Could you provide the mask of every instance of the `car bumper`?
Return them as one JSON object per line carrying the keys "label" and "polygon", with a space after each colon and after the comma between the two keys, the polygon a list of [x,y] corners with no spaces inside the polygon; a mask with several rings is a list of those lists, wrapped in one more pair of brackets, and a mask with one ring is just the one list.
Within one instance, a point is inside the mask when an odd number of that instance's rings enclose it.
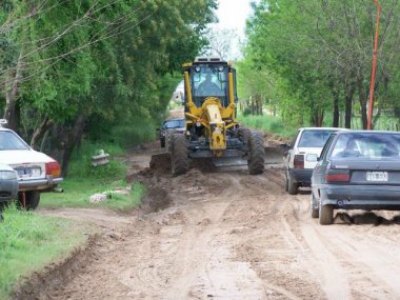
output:
{"label": "car bumper", "polygon": [[1,180],[0,183],[0,202],[11,201],[9,200],[17,199],[18,187],[18,181],[16,180]]}
{"label": "car bumper", "polygon": [[321,205],[332,205],[336,208],[349,209],[367,209],[380,210],[378,209],[396,210],[400,209],[400,186],[386,185],[373,186],[371,185],[326,185],[320,190],[321,194]]}
{"label": "car bumper", "polygon": [[58,178],[51,178],[33,179],[19,180],[19,191],[23,191],[21,192],[28,191],[47,191],[52,189],[57,186],[57,184],[61,183],[64,179],[60,177]]}
{"label": "car bumper", "polygon": [[309,186],[311,182],[311,177],[313,169],[290,169],[289,172],[291,176],[296,182],[300,183],[304,186]]}

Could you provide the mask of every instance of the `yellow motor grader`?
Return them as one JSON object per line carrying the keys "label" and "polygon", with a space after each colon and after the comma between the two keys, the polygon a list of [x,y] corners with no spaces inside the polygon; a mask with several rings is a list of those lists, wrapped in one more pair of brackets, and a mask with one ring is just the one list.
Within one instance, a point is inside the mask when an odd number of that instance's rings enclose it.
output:
{"label": "yellow motor grader", "polygon": [[190,159],[203,158],[224,158],[229,157],[243,158],[247,160],[250,174],[261,174],[264,169],[264,149],[263,136],[246,128],[241,128],[236,119],[236,105],[237,101],[236,80],[236,71],[228,62],[215,58],[198,58],[194,62],[183,65],[185,97],[184,95],[186,130],[184,134],[174,134],[171,138],[168,147],[171,157],[171,169],[174,176],[188,172]]}

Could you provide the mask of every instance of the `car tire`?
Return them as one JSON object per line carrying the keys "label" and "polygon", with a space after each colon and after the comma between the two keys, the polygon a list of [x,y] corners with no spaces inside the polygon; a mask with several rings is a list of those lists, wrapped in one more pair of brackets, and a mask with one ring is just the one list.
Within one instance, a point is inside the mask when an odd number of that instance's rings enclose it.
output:
{"label": "car tire", "polygon": [[291,195],[297,195],[298,193],[298,184],[293,178],[288,171],[287,173],[286,171],[286,191]]}
{"label": "car tire", "polygon": [[333,223],[333,206],[329,205],[321,205],[321,202],[319,205],[319,224],[322,225],[329,225]]}
{"label": "car tire", "polygon": [[319,207],[317,208],[315,208],[315,204],[318,203],[313,194],[313,192],[311,192],[311,217],[315,219],[318,218],[319,218]]}
{"label": "car tire", "polygon": [[160,139],[160,147],[163,148],[165,147],[165,139]]}
{"label": "car tire", "polygon": [[25,192],[25,207],[22,199],[23,195],[21,191],[18,196],[17,207],[20,209],[30,210],[34,210],[38,207],[40,200],[40,192],[38,191],[27,191],[29,192]]}

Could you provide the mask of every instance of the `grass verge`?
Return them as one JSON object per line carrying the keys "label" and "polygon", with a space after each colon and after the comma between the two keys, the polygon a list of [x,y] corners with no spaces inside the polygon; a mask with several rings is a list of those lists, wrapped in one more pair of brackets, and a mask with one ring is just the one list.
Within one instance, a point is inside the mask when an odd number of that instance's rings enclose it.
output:
{"label": "grass verge", "polygon": [[[108,208],[119,211],[127,211],[137,206],[140,202],[145,190],[143,185],[138,183],[134,183],[129,190],[126,183],[120,180],[112,182],[96,179],[66,178],[62,185],[64,192],[58,193],[42,193],[40,207],[49,208],[69,207],[72,208],[94,208],[99,207]],[[90,196],[97,193],[105,193],[107,196],[107,200],[99,203],[90,203],[89,200]],[[114,192],[115,190],[127,190],[127,194],[121,194]]]}
{"label": "grass verge", "polygon": [[0,299],[8,299],[10,293],[22,274],[26,276],[33,272],[41,269],[56,259],[66,255],[74,248],[86,240],[86,233],[90,231],[89,227],[83,229],[81,224],[77,224],[67,220],[56,218],[41,216],[33,213],[20,211],[14,207],[10,207],[4,211],[5,220],[0,225]]}
{"label": "grass verge", "polygon": [[272,116],[262,115],[247,115],[245,116],[243,115],[238,118],[241,123],[247,127],[260,130],[266,132],[273,133],[283,137],[292,137],[296,134],[296,129],[294,128],[287,127],[280,118]]}

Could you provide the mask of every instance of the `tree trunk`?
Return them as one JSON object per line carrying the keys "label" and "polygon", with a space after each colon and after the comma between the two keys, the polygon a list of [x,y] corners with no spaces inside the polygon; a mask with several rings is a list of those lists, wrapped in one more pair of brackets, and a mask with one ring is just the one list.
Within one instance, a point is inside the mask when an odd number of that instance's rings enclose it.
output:
{"label": "tree trunk", "polygon": [[38,128],[36,128],[32,135],[31,141],[30,144],[32,148],[36,149],[37,144],[43,137],[47,131],[51,128],[54,123],[52,120],[47,117],[45,117],[45,118]]}
{"label": "tree trunk", "polygon": [[359,101],[361,109],[361,117],[362,127],[363,129],[367,129],[367,94],[364,88],[363,83],[363,78],[361,74],[361,78],[359,78],[358,77],[357,82],[359,97]]}
{"label": "tree trunk", "polygon": [[353,96],[355,91],[355,87],[354,83],[351,83],[346,86],[345,101],[345,128],[351,128],[352,110],[352,106]]}
{"label": "tree trunk", "polygon": [[332,127],[339,127],[340,114],[339,109],[339,93],[336,89],[333,93],[333,116]]}
{"label": "tree trunk", "polygon": [[63,176],[66,176],[68,172],[68,168],[71,156],[73,151],[75,147],[80,141],[82,137],[86,121],[86,117],[81,115],[75,120],[75,121],[67,140],[65,144],[64,145],[64,149],[62,157],[62,170]]}
{"label": "tree trunk", "polygon": [[17,106],[19,87],[19,83],[21,79],[22,69],[22,52],[21,50],[15,70],[10,71],[5,83],[5,93],[6,103],[4,111],[4,116],[2,117],[8,121],[7,127],[17,132],[18,126],[18,117],[19,113],[17,111],[18,106]]}

